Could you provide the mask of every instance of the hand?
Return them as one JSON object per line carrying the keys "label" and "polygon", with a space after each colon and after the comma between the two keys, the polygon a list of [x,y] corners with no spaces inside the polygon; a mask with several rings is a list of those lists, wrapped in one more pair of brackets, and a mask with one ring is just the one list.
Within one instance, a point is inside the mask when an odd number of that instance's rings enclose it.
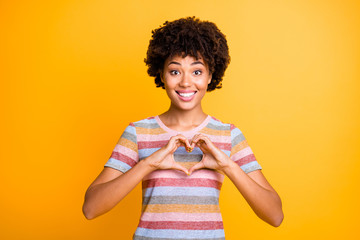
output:
{"label": "hand", "polygon": [[225,167],[229,166],[230,161],[231,161],[229,157],[222,151],[215,146],[210,140],[208,137],[201,134],[196,134],[193,138],[191,142],[191,146],[192,148],[196,146],[200,148],[203,153],[203,157],[201,161],[189,169],[189,175],[193,172],[199,169],[206,168],[222,171]]}
{"label": "hand", "polygon": [[176,162],[175,161],[173,154],[177,149],[179,147],[183,145],[185,146],[187,151],[191,151],[192,149],[188,140],[185,136],[179,134],[170,138],[169,142],[164,146],[157,151],[150,155],[146,160],[151,167],[155,170],[160,169],[174,169],[182,171],[186,173],[186,174],[190,174],[189,173],[188,169],[187,169]]}

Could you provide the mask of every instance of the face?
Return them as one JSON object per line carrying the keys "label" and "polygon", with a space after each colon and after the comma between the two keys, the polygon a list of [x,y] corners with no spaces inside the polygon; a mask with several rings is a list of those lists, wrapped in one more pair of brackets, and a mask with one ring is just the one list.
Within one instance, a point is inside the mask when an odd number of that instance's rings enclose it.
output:
{"label": "face", "polygon": [[166,60],[165,62],[163,71],[161,75],[161,79],[165,86],[166,91],[172,103],[172,106],[183,110],[190,110],[201,106],[201,101],[205,94],[209,83],[211,82],[211,75],[207,65],[202,58],[197,59],[189,55],[185,57],[179,56],[175,56]]}

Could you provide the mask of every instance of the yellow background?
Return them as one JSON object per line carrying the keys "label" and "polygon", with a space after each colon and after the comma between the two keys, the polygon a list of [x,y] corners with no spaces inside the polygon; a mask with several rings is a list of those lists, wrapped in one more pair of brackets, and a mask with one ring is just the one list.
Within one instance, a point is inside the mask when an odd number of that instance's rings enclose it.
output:
{"label": "yellow background", "polygon": [[265,0],[229,1],[121,1],[117,0],[69,1],[36,1],[0,1],[0,99],[1,105],[0,180],[1,184],[0,209],[0,239],[130,239],[136,227],[140,213],[141,191],[139,186],[109,213],[91,221],[85,220],[81,210],[85,190],[102,169],[121,134],[129,122],[159,114],[168,109],[169,101],[164,91],[155,87],[153,79],[147,76],[144,58],[152,30],[166,21],[193,15],[216,23],[227,36],[232,60],[226,73],[222,89],[207,94],[203,102],[205,112],[227,122],[232,122],[242,130],[263,169],[264,174],[281,196],[285,215],[283,224],[276,229],[258,219],[229,180],[225,180],[220,199],[227,239],[354,239],[358,236],[359,192],[359,127],[360,1],[328,0],[269,1]]}

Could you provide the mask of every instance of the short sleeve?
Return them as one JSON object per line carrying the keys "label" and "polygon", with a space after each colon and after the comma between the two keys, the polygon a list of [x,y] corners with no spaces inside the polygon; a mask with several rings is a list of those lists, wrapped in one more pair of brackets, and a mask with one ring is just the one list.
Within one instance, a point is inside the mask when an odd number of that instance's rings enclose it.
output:
{"label": "short sleeve", "polygon": [[139,161],[138,152],[137,138],[136,133],[136,129],[133,123],[130,123],[124,131],[114,149],[110,157],[104,167],[110,167],[118,170],[124,173],[133,167]]}
{"label": "short sleeve", "polygon": [[262,169],[255,157],[244,136],[242,132],[236,127],[232,124],[231,125],[231,143],[232,147],[231,149],[230,158],[238,164],[245,173],[249,173],[249,172],[257,170]]}

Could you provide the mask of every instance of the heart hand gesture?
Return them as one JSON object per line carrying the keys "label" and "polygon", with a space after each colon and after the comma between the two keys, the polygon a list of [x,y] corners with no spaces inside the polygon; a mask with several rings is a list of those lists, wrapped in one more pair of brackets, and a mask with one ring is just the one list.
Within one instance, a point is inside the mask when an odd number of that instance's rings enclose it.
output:
{"label": "heart hand gesture", "polygon": [[198,134],[193,137],[191,145],[192,148],[196,146],[200,148],[203,153],[203,157],[201,161],[189,169],[189,174],[199,169],[206,168],[223,171],[222,170],[229,165],[230,158],[222,151],[215,146],[210,140],[208,137],[201,134]]}
{"label": "heart hand gesture", "polygon": [[187,174],[189,173],[187,169],[175,161],[173,154],[177,149],[179,147],[183,144],[188,151],[191,147],[190,144],[188,140],[185,136],[179,134],[170,138],[169,142],[164,146],[157,151],[150,155],[146,160],[151,167],[155,170],[160,169],[174,169],[182,171]]}

